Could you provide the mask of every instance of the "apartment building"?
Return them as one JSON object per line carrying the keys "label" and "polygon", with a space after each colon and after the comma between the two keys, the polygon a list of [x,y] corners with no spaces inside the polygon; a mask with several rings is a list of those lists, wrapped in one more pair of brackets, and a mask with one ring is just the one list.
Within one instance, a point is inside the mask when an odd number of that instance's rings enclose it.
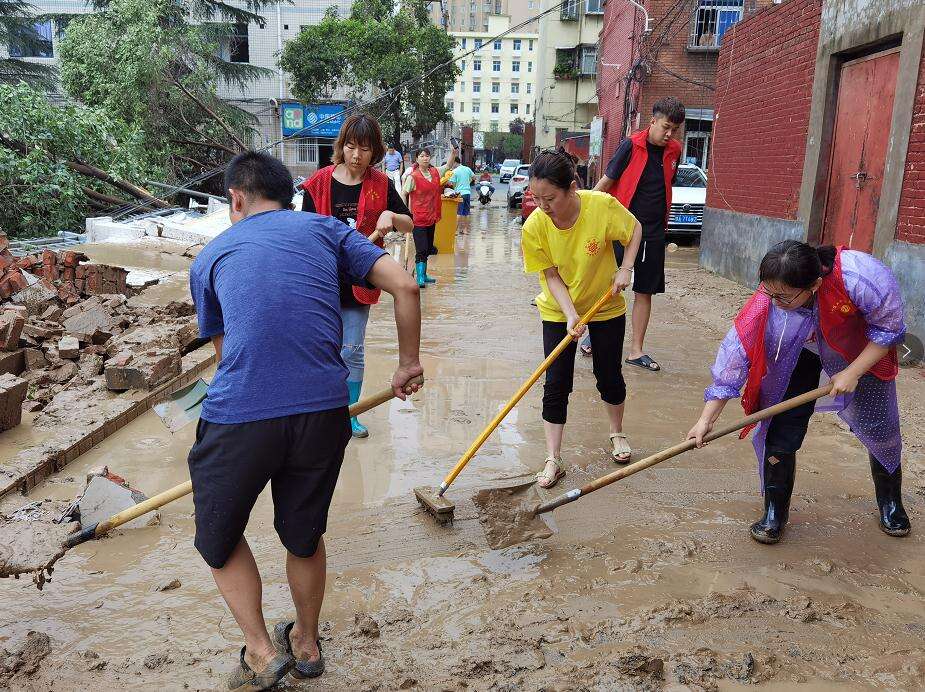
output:
{"label": "apartment building", "polygon": [[[602,0],[567,0],[559,9],[542,17],[539,23],[539,48],[537,58],[537,79],[534,117],[536,124],[536,145],[541,148],[549,147],[569,138],[587,138],[592,120],[598,113],[596,82],[598,63],[598,40],[603,24],[604,9]],[[543,0],[543,11],[559,5],[559,0]]]}
{"label": "apartment building", "polygon": [[[539,14],[542,0],[442,0],[438,2],[432,2],[431,16],[434,24],[445,29],[450,33],[467,31],[474,32],[487,32],[489,28],[489,18],[494,15],[504,15],[510,17],[512,26],[516,26]],[[522,27],[526,31],[535,33],[538,29],[537,22]]]}
{"label": "apartment building", "polygon": [[474,132],[509,131],[511,122],[519,119],[525,122],[533,120],[533,111],[537,80],[537,58],[540,43],[538,34],[521,31],[511,33],[497,40],[491,40],[511,27],[511,17],[490,15],[487,30],[450,32],[456,43],[457,54],[477,49],[474,53],[460,61],[461,72],[452,90],[445,97],[456,124],[473,127]]}
{"label": "apartment building", "polygon": [[[284,73],[278,65],[278,57],[286,41],[296,37],[303,27],[319,23],[329,7],[336,6],[343,17],[349,13],[352,5],[351,0],[302,0],[295,4],[279,3],[264,10],[264,24],[239,24],[219,45],[219,55],[230,62],[245,63],[269,69],[274,73],[256,80],[245,89],[224,85],[219,87],[219,96],[253,113],[258,123],[254,146],[262,146],[302,131],[313,123],[337,113],[343,107],[336,104],[302,104],[294,99]],[[36,15],[54,15],[35,24],[38,32],[48,40],[27,56],[15,47],[0,46],[0,52],[36,62],[53,65],[57,62],[58,44],[71,17],[93,11],[87,2],[80,0],[33,0]],[[328,163],[332,151],[331,144],[343,120],[336,118],[307,133],[313,136],[295,137],[275,146],[272,152],[286,162],[295,174],[307,174]],[[342,99],[346,94],[335,94],[335,101]]]}

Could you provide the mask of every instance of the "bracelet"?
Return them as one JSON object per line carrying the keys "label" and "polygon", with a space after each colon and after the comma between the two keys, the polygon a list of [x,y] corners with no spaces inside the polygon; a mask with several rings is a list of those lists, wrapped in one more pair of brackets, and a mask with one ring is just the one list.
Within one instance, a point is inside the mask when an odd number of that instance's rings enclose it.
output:
{"label": "bracelet", "polygon": [[618,270],[625,270],[631,272],[629,273],[634,273],[634,268],[632,267],[619,267]]}

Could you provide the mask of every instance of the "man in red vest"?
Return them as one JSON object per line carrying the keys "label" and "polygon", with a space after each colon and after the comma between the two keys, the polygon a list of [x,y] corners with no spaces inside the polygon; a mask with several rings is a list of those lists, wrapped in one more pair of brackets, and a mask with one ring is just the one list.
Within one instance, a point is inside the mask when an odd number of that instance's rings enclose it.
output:
{"label": "man in red vest", "polygon": [[[677,98],[667,97],[659,100],[653,105],[653,114],[649,127],[622,141],[594,190],[612,193],[636,217],[643,229],[643,242],[634,265],[634,300],[632,316],[632,345],[625,362],[651,371],[660,371],[660,365],[643,351],[643,344],[651,313],[652,295],[665,292],[665,278],[664,273],[667,221],[671,203],[672,185],[674,181],[681,152],[681,145],[674,137],[685,121],[685,108]],[[618,264],[622,261],[622,246],[615,246]],[[582,343],[582,353],[590,356],[590,343]]]}

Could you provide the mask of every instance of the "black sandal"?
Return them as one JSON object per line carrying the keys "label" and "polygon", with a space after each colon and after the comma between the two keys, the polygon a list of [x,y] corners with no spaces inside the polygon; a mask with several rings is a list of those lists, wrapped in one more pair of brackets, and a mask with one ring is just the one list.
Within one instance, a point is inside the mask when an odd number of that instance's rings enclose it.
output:
{"label": "black sandal", "polygon": [[635,366],[654,372],[661,370],[660,365],[649,356],[648,355],[644,355],[639,358],[633,359],[625,359],[626,364]]}
{"label": "black sandal", "polygon": [[238,692],[269,689],[281,681],[293,668],[295,661],[289,653],[281,653],[273,658],[264,670],[258,672],[253,670],[245,660],[245,651],[246,647],[242,647],[238,666],[231,674],[228,679],[227,690]]}

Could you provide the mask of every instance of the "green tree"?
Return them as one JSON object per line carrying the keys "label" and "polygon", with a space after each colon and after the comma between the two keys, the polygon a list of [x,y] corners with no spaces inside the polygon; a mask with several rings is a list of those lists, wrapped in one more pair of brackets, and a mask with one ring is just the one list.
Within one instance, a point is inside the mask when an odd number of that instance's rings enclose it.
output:
{"label": "green tree", "polygon": [[[47,39],[36,31],[35,25],[39,18],[33,5],[24,0],[0,0],[0,45],[13,49],[19,48],[23,54],[30,54],[47,46]],[[50,89],[54,81],[54,70],[48,66],[27,61],[17,57],[0,57],[0,83],[15,84],[21,81]]]}
{"label": "green tree", "polygon": [[[112,0],[97,3],[99,12],[71,20],[60,45],[62,87],[76,100],[102,108],[114,118],[141,132],[147,148],[157,160],[163,160],[167,180],[184,180],[225,163],[236,152],[245,149],[252,134],[253,118],[249,113],[218,98],[216,89],[222,83],[244,86],[268,70],[244,63],[233,63],[220,57],[220,47],[233,40],[235,28],[248,21],[262,23],[263,19],[252,11],[265,3],[252,0],[244,9],[206,0]],[[211,179],[212,188],[219,183],[217,178]]]}
{"label": "green tree", "polygon": [[[397,9],[393,0],[356,0],[348,18],[339,18],[335,8],[330,9],[321,23],[306,28],[284,48],[279,64],[292,76],[292,90],[300,100],[308,102],[330,99],[337,86],[344,85],[355,99],[365,98],[371,92],[382,97],[373,111],[382,121],[387,139],[398,142],[402,132],[409,131],[416,140],[436,128],[439,123],[453,118],[443,101],[459,71],[452,61],[454,42],[446,33],[433,25],[429,18],[429,4],[423,0],[404,0]],[[405,87],[398,86],[417,78],[423,78]],[[446,66],[434,71],[436,66],[449,61]]]}
{"label": "green tree", "polygon": [[24,83],[13,86],[0,84],[0,227],[10,235],[34,236],[52,234],[62,229],[81,230],[85,216],[127,202],[138,202],[143,209],[170,206],[143,190],[139,184],[149,177],[163,174],[147,151],[142,133],[109,116],[99,109],[73,105],[57,106],[50,104],[43,92]]}

